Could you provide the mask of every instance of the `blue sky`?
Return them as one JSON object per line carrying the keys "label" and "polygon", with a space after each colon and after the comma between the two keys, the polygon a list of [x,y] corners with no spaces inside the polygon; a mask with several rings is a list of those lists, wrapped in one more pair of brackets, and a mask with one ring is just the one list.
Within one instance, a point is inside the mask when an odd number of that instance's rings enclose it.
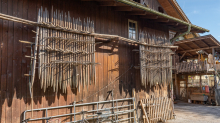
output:
{"label": "blue sky", "polygon": [[210,32],[208,33],[200,33],[200,35],[205,35],[210,34],[214,36],[219,42],[220,40],[220,0],[176,0],[184,12],[191,22],[193,24],[210,30]]}

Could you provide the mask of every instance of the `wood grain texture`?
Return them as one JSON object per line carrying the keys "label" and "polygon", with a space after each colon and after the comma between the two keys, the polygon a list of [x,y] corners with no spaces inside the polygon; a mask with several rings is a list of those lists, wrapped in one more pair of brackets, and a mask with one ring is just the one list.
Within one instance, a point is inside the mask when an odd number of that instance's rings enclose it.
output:
{"label": "wood grain texture", "polygon": [[[53,92],[53,88],[49,87],[45,92],[41,87],[38,77],[39,74],[37,69],[34,89],[35,90],[33,108],[39,108],[70,104],[74,101],[79,101],[93,94],[101,89],[114,80],[113,84],[109,85],[106,89],[90,97],[83,102],[101,101],[106,100],[108,95],[107,91],[114,89],[114,99],[129,97],[132,97],[132,89],[135,88],[136,94],[136,105],[138,101],[150,93],[154,93],[148,85],[145,89],[141,87],[139,70],[133,69],[128,69],[133,65],[139,65],[139,54],[131,51],[134,49],[138,49],[138,45],[123,42],[122,40],[118,42],[114,42],[97,44],[95,46],[95,61],[101,64],[96,66],[96,83],[91,83],[90,87],[82,89],[82,83],[80,92],[77,90],[69,87],[66,94],[62,93],[62,89],[58,89],[58,92]],[[30,55],[30,49],[26,47],[28,45],[18,43],[18,39],[27,40],[33,42],[36,34],[31,31],[36,29],[34,27],[23,24],[15,23],[4,20],[0,20],[0,41],[1,47],[0,51],[1,55],[0,62],[1,66],[0,70],[1,88],[1,106],[0,110],[1,118],[1,122],[4,123],[18,122],[22,120],[22,112],[25,110],[31,109],[31,102],[28,84],[28,78],[23,77],[23,74],[28,73],[30,66],[30,59],[23,56]],[[50,10],[53,5],[54,11],[59,10],[63,10],[64,13],[70,10],[70,15],[76,19],[80,17],[83,22],[83,19],[88,17],[92,20],[94,20],[95,26],[95,32],[100,33],[114,34],[126,37],[128,36],[128,32],[127,27],[128,19],[132,19],[138,21],[139,29],[145,27],[148,32],[160,32],[167,35],[169,33],[166,26],[155,26],[159,24],[147,20],[143,21],[140,18],[132,16],[128,16],[123,12],[116,12],[110,7],[99,7],[96,2],[83,2],[78,0],[72,1],[61,1],[57,0],[53,1],[46,1],[38,0],[30,1],[26,0],[18,1],[14,0],[10,1],[1,0],[1,12],[7,14],[9,9],[13,7],[10,11],[11,15],[21,17],[28,20],[37,21],[37,12],[41,6]],[[53,115],[72,112],[70,108],[63,110],[58,110],[50,111],[47,115]],[[40,117],[46,114],[44,112],[34,113],[34,117]],[[166,87],[160,89],[160,93],[167,94]],[[62,118],[62,121],[71,121],[71,116],[66,118]],[[113,51],[109,51],[114,44],[117,44]],[[60,79],[59,76],[54,76],[55,82]],[[25,118],[30,118],[31,114],[29,113]],[[87,107],[90,109],[94,109],[97,107]],[[54,35],[60,36],[60,32]],[[13,109],[19,105],[19,109]],[[47,79],[48,85],[51,81]],[[12,73],[12,77],[10,77],[10,73]],[[51,71],[51,68],[46,70]],[[12,27],[11,24],[15,24]],[[110,97],[107,99],[111,99],[111,95]]]}

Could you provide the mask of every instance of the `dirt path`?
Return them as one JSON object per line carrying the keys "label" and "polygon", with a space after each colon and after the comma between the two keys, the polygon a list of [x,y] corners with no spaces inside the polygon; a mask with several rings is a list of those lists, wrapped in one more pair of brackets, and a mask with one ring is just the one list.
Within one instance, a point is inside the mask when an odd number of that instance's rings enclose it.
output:
{"label": "dirt path", "polygon": [[180,102],[177,103],[179,104],[175,104],[175,109],[176,119],[174,120],[167,121],[167,123],[220,123],[220,106],[213,106],[203,105],[195,104],[191,104]]}

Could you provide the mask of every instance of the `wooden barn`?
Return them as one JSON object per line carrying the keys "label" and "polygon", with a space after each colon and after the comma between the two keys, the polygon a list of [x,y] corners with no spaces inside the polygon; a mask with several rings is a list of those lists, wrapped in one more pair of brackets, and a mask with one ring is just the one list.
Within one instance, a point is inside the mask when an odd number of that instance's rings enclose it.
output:
{"label": "wooden barn", "polygon": [[[88,120],[95,122],[100,119],[109,119],[115,122],[154,122],[160,120],[167,120],[173,118],[172,105],[173,89],[172,68],[172,55],[177,51],[182,53],[177,46],[173,46],[174,42],[181,37],[187,39],[191,37],[198,37],[198,33],[208,32],[210,30],[191,24],[175,0],[64,0],[0,0],[0,76],[0,91],[1,105],[0,109],[1,123],[38,122],[74,122]],[[192,56],[188,52],[181,55]]]}

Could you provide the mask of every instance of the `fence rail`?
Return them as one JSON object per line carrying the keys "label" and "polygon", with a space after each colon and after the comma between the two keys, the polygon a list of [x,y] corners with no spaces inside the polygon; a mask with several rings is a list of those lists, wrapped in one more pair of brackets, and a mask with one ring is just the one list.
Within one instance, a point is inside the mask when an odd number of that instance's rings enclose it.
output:
{"label": "fence rail", "polygon": [[[132,118],[135,123],[137,122],[135,117],[126,117],[120,118],[119,115],[121,116],[122,115],[133,113],[133,116],[137,115],[135,104],[134,106],[135,98],[122,98],[124,99],[109,100],[105,101],[93,102],[88,103],[76,104],[75,102],[71,105],[60,106],[54,107],[41,108],[37,109],[29,110],[24,111],[23,115],[23,119],[22,123],[25,123],[35,121],[41,121],[46,120],[47,122],[52,119],[58,119],[62,117],[72,117],[73,121],[69,121],[68,123],[73,123],[86,121],[90,121],[91,122],[93,120],[98,121],[101,119],[109,120],[113,122],[118,122],[123,121],[132,120]],[[71,112],[67,114],[64,113],[62,114],[50,116],[48,115],[48,111],[59,109],[66,109],[68,108],[73,108],[73,112]],[[43,116],[36,118],[34,117],[30,118],[26,118],[27,113],[32,111],[35,112],[41,111],[44,112],[45,116]],[[83,105],[84,106],[93,106],[93,109],[91,110],[83,110]],[[77,107],[81,107],[82,109],[80,112],[76,110]],[[108,107],[104,108],[103,109],[103,105],[108,105]],[[125,101],[130,102],[129,104],[124,104]],[[84,118],[80,118],[79,116],[80,115]],[[113,119],[112,121],[110,117],[114,118]]]}

